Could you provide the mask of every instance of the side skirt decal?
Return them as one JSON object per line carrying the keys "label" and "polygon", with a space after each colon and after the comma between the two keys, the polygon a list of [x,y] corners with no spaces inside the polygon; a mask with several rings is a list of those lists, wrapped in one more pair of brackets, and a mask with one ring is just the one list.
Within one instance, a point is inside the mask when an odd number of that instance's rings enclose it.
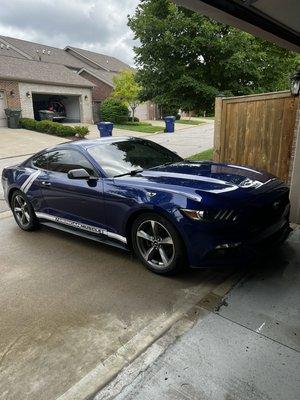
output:
{"label": "side skirt decal", "polygon": [[36,212],[37,219],[38,218],[45,219],[50,221],[68,226],[78,229],[80,229],[91,233],[108,236],[109,237],[116,240],[120,241],[126,245],[127,241],[126,237],[120,235],[94,226],[74,221],[44,213],[40,212]]}

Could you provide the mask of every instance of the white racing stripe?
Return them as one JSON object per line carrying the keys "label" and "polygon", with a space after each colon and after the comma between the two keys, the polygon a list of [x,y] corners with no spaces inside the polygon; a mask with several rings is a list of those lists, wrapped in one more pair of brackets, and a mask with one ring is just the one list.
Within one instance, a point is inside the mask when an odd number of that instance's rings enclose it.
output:
{"label": "white racing stripe", "polygon": [[41,171],[38,170],[29,175],[29,176],[22,185],[20,189],[21,190],[25,193],[27,193],[35,179],[38,177]]}

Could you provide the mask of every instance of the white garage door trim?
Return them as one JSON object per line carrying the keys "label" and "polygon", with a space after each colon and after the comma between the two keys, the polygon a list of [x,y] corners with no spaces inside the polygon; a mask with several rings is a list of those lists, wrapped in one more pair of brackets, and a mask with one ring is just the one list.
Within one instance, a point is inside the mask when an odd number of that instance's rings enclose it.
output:
{"label": "white garage door trim", "polygon": [[7,125],[7,121],[5,113],[6,103],[5,95],[4,91],[0,91],[0,127],[6,127]]}

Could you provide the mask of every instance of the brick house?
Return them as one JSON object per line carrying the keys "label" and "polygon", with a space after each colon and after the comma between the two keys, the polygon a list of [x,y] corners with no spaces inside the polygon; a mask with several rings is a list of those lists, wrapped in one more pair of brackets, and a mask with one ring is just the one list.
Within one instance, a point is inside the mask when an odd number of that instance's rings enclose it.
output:
{"label": "brick house", "polygon": [[[129,65],[113,57],[69,46],[62,49],[9,37],[0,36],[0,126],[6,126],[6,120],[4,111],[5,107],[20,108],[24,117],[38,118],[38,110],[47,108],[49,101],[54,98],[62,101],[65,105],[67,117],[66,121],[75,122],[93,123],[99,120],[99,107],[102,101],[111,95],[113,88],[113,76],[125,69],[131,68]],[[147,103],[139,106],[136,114],[143,119],[155,119],[154,106]]]}

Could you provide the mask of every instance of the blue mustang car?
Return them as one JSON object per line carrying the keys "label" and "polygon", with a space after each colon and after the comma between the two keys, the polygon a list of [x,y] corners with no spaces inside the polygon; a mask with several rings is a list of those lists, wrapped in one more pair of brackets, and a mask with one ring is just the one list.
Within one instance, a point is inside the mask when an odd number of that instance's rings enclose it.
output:
{"label": "blue mustang car", "polygon": [[188,161],[156,143],[144,139],[143,138],[106,138],[95,140],[84,140],[66,143],[42,151],[18,165],[4,169],[2,179],[6,199],[20,228],[29,231],[45,225],[128,250],[132,250],[147,268],[159,274],[169,274],[177,272],[186,265],[194,267],[204,267],[237,262],[245,262],[260,249],[283,241],[289,234],[289,192],[287,186],[270,174],[241,166],[214,163],[209,161],[200,162]]}

